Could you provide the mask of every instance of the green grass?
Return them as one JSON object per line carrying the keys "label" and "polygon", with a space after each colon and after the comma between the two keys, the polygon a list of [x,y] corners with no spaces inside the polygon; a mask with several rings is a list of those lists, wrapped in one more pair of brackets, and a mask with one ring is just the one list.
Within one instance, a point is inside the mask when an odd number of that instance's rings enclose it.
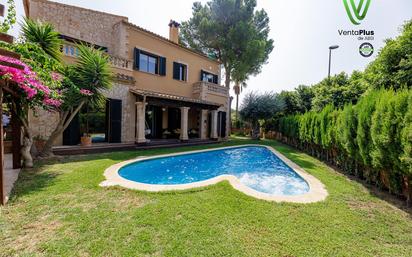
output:
{"label": "green grass", "polygon": [[[151,193],[129,190],[118,187],[102,188],[97,185],[104,180],[103,171],[112,164],[141,155],[151,155],[212,147],[207,146],[114,153],[65,158],[61,162],[45,163],[30,171],[25,171],[21,174],[9,205],[0,209],[0,255],[9,256],[17,255],[26,256],[412,256],[412,219],[410,214],[379,198],[366,187],[334,171],[312,157],[273,141],[262,141],[259,143],[271,145],[319,179],[326,185],[329,195],[326,201],[312,204],[273,203],[255,199],[235,190],[226,182],[203,188],[181,192]],[[214,147],[256,142],[247,140],[236,139]]]}

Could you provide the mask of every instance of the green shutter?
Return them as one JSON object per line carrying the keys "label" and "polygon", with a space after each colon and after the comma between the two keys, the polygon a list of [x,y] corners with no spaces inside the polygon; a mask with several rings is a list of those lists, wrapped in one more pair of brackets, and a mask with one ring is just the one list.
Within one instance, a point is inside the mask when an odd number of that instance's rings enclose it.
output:
{"label": "green shutter", "polygon": [[218,75],[213,75],[213,83],[218,84]]}
{"label": "green shutter", "polygon": [[201,69],[200,76],[200,81],[203,81],[203,77],[205,72],[202,70]]}
{"label": "green shutter", "polygon": [[159,75],[164,76],[166,75],[166,58],[164,57],[159,57]]}
{"label": "green shutter", "polygon": [[134,68],[135,70],[139,70],[140,69],[139,65],[140,61],[140,49],[136,48],[134,48]]}
{"label": "green shutter", "polygon": [[173,62],[173,79],[180,80],[180,71],[179,73],[180,65],[182,64],[176,63],[178,62]]}

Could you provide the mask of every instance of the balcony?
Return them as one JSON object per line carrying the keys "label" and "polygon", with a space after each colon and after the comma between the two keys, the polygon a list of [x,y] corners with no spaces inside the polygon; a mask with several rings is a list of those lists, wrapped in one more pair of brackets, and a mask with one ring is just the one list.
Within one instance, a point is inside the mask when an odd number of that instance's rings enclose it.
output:
{"label": "balcony", "polygon": [[[133,60],[128,60],[123,58],[111,55],[109,55],[109,60],[113,68],[122,69],[130,71],[132,71]],[[65,43],[62,49],[62,53],[66,56],[77,58],[79,55],[79,51],[77,47],[73,44],[69,44]]]}
{"label": "balcony", "polygon": [[112,67],[120,69],[125,69],[131,71],[132,71],[133,60],[129,60],[119,57],[110,55],[109,58],[109,59],[111,63]]}
{"label": "balcony", "polygon": [[204,100],[208,100],[208,95],[214,95],[218,96],[227,97],[229,96],[229,92],[228,88],[225,87],[217,84],[211,83],[209,82],[201,81],[193,84],[193,97],[199,99]]}

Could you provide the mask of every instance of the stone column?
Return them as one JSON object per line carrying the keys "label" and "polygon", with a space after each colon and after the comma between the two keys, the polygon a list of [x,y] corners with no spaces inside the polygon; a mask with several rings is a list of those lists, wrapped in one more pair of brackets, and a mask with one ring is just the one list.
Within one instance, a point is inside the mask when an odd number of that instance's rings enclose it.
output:
{"label": "stone column", "polygon": [[217,129],[218,121],[218,112],[217,110],[213,110],[212,112],[211,110],[211,139],[218,139],[218,133]]}
{"label": "stone column", "polygon": [[136,114],[137,112],[136,127],[137,131],[136,136],[136,143],[141,144],[146,143],[145,132],[145,108],[146,104],[143,102],[136,102]]}
{"label": "stone column", "polygon": [[204,140],[207,139],[207,125],[208,111],[206,110],[201,110],[200,113],[199,127],[199,131],[200,139]]}
{"label": "stone column", "polygon": [[189,139],[188,136],[188,112],[190,108],[188,107],[180,107],[181,112],[181,116],[180,139],[182,141],[186,141]]}

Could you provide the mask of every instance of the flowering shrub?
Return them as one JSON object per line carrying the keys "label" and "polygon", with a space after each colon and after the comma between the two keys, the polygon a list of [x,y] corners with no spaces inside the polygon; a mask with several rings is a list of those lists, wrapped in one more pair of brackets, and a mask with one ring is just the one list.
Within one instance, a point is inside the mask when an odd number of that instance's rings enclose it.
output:
{"label": "flowering shrub", "polygon": [[[52,90],[48,86],[44,85],[37,75],[28,65],[21,61],[17,59],[9,57],[4,56],[0,56],[0,61],[3,61],[15,64],[20,65],[25,68],[23,70],[3,65],[0,65],[0,76],[7,79],[11,80],[17,83],[18,87],[22,90],[26,99],[30,101],[37,97],[46,107],[59,107],[62,103],[62,101],[56,98],[56,94],[52,94]],[[57,80],[57,73],[50,75]]]}
{"label": "flowering shrub", "polygon": [[55,72],[52,72],[51,74],[51,78],[55,81],[62,81],[63,79],[63,75],[59,73]]}
{"label": "flowering shrub", "polygon": [[47,97],[45,97],[43,101],[43,104],[47,106],[52,106],[57,108],[61,106],[62,102],[61,100],[53,99],[51,99]]}
{"label": "flowering shrub", "polygon": [[89,90],[85,89],[80,89],[80,94],[84,95],[85,96],[92,96],[93,94],[94,93]]}

